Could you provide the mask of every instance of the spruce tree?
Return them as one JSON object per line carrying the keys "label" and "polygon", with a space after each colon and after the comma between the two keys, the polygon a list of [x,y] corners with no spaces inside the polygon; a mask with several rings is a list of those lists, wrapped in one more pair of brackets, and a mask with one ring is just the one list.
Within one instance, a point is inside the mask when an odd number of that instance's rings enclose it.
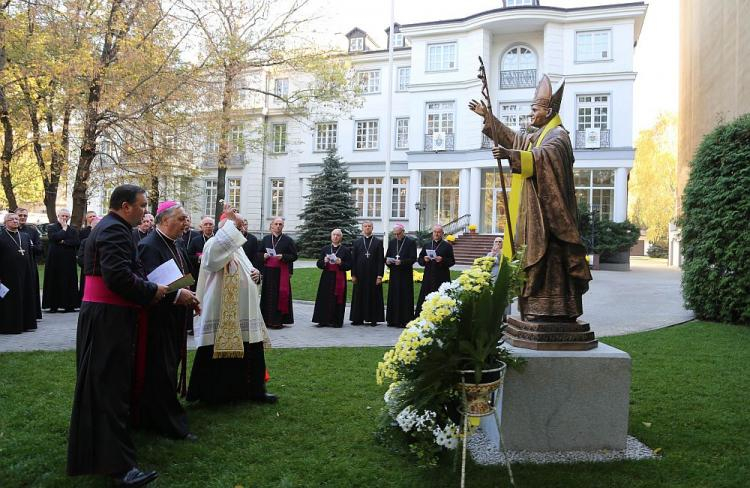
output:
{"label": "spruce tree", "polygon": [[359,234],[356,205],[352,198],[352,188],[347,167],[336,153],[335,149],[331,149],[323,162],[322,171],[311,179],[310,190],[309,194],[304,197],[306,201],[304,209],[299,215],[303,223],[300,227],[300,233],[297,242],[300,255],[307,257],[316,257],[323,245],[330,243],[330,234],[333,229],[340,228],[343,234],[343,242],[348,244]]}

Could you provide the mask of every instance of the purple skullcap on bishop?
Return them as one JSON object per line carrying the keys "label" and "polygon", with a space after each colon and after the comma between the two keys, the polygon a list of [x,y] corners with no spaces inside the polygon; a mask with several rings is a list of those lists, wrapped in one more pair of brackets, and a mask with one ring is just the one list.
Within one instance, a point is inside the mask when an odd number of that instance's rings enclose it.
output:
{"label": "purple skullcap on bishop", "polygon": [[162,213],[170,209],[171,208],[179,205],[179,203],[175,201],[171,200],[167,201],[165,201],[160,203],[157,208],[157,215]]}
{"label": "purple skullcap on bishop", "polygon": [[393,225],[393,230],[400,229],[405,230],[405,229],[404,225],[400,223],[397,223]]}

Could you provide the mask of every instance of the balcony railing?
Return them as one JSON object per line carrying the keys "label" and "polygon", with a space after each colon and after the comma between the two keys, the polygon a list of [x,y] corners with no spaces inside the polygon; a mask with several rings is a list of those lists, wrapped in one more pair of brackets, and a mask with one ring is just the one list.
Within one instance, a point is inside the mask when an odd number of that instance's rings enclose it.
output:
{"label": "balcony railing", "polygon": [[[424,151],[454,151],[454,133],[437,133],[435,134],[425,134],[424,143]],[[442,141],[438,138],[436,138],[436,134],[441,134],[445,137]]]}
{"label": "balcony railing", "polygon": [[[231,155],[230,156],[226,167],[233,168],[242,168],[245,164],[245,153],[236,153]],[[218,153],[203,153],[203,168],[218,168]]]}
{"label": "balcony railing", "polygon": [[536,85],[536,69],[528,69],[524,70],[514,70],[500,71],[500,89],[530,88],[534,88]]}
{"label": "balcony railing", "polygon": [[576,133],[575,149],[591,149],[608,148],[611,146],[610,135],[610,129],[600,129],[598,140],[597,139],[595,133],[591,133],[589,138],[587,138],[587,130],[577,130]]}
{"label": "balcony railing", "polygon": [[483,134],[482,133],[482,138],[480,148],[483,149],[492,149],[494,146],[493,142],[487,135]]}

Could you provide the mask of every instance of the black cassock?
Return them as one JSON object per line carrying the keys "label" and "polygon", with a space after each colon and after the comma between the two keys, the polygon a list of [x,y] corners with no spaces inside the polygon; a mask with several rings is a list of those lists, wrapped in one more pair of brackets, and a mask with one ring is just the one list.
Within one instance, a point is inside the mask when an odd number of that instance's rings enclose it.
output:
{"label": "black cassock", "polygon": [[76,255],[79,243],[78,231],[70,225],[64,231],[59,223],[48,226],[49,250],[45,266],[44,283],[44,288],[42,300],[42,308],[48,308],[52,311],[58,309],[71,310],[80,306],[81,298],[79,294]]}
{"label": "black cassock", "polygon": [[[148,309],[148,322],[145,361],[145,372],[142,395],[139,401],[139,410],[136,416],[137,426],[153,430],[169,438],[183,439],[189,432],[187,414],[177,398],[179,365],[184,356],[187,337],[186,328],[189,312],[187,307],[174,304],[178,292],[174,292],[166,295],[160,302]],[[183,247],[155,230],[141,240],[138,246],[138,256],[147,274],[169,260],[174,260],[183,274],[188,274],[187,254]]]}
{"label": "black cassock", "polygon": [[188,229],[188,231],[184,233],[180,239],[182,241],[183,245],[186,250],[189,248],[190,244],[194,238],[199,237],[202,233],[199,231],[191,229]]}
{"label": "black cassock", "polygon": [[0,298],[0,334],[9,334],[20,333],[37,328],[36,322],[38,305],[33,302],[38,295],[34,290],[35,283],[38,290],[38,282],[33,279],[34,266],[32,255],[33,249],[28,235],[20,231],[12,232],[4,228],[0,232],[0,282],[9,289],[4,298]]}
{"label": "black cassock", "polygon": [[32,246],[32,253],[33,274],[35,298],[35,302],[37,310],[37,319],[42,319],[42,313],[40,289],[39,277],[37,264],[44,253],[43,252],[40,233],[34,225],[24,224],[19,227],[19,231],[28,235]]}
{"label": "black cassock", "polygon": [[355,325],[359,325],[365,322],[376,324],[375,323],[384,321],[384,304],[382,288],[382,284],[376,285],[377,276],[383,276],[384,270],[384,257],[382,240],[372,236],[368,238],[363,236],[354,241],[352,248],[353,262],[351,276],[357,279],[357,283],[353,285],[353,291],[350,315],[350,321]]}
{"label": "black cassock", "polygon": [[132,229],[132,231],[133,241],[137,249],[138,243],[151,233],[151,231],[144,233],[137,227]]}
{"label": "black cassock", "polygon": [[[258,238],[251,233],[243,234],[243,235],[247,240],[242,247],[246,255],[256,269],[260,270],[261,268],[262,259],[259,260],[259,252],[260,250]],[[260,253],[261,256],[264,253]]]}
{"label": "black cassock", "polygon": [[[426,296],[430,293],[438,290],[441,284],[451,280],[450,273],[450,268],[455,264],[455,260],[452,245],[443,240],[438,241],[430,241],[421,251],[418,258],[418,263],[425,268],[420,292],[415,312],[415,316],[419,315]],[[429,262],[425,262],[424,258],[427,254],[428,249],[434,250],[438,256],[440,256],[444,259],[439,263],[432,259]]]}
{"label": "black cassock", "polygon": [[[386,320],[389,326],[398,327],[403,327],[414,318],[414,305],[413,264],[417,261],[416,241],[405,236],[402,240],[391,239],[386,254],[386,263],[390,271]],[[398,259],[401,264],[388,263],[388,258]]]}
{"label": "black cassock", "polygon": [[109,291],[132,304],[132,306],[90,301],[83,301],[79,315],[76,343],[77,375],[69,434],[67,471],[69,475],[100,474],[113,474],[123,472],[136,465],[135,448],[129,431],[137,325],[139,311],[136,306],[146,306],[156,294],[157,284],[147,282],[132,239],[131,226],[117,214],[109,213],[93,229],[84,247],[84,274],[100,276]]}
{"label": "black cassock", "polygon": [[[293,240],[284,233],[278,238],[270,234],[263,237],[258,252],[260,261],[264,263],[261,269],[263,277],[263,283],[261,293],[261,310],[266,325],[270,327],[294,323],[292,298],[291,279],[293,272],[293,263],[298,257],[296,246]],[[282,273],[280,267],[269,267],[263,259],[263,255],[269,247],[275,249],[277,255],[282,254],[281,266],[286,266],[289,274],[289,294],[287,302],[288,312],[284,314],[279,308],[279,297]],[[270,257],[269,259],[279,259]]]}
{"label": "black cassock", "polygon": [[[352,265],[352,254],[343,244],[337,247],[326,245],[321,249],[317,263],[317,267],[323,270],[320,279],[316,297],[312,322],[325,326],[342,327],[345,314],[347,289],[346,278],[346,271],[350,270]],[[335,254],[342,260],[341,264],[335,265],[336,269],[329,270],[329,265],[324,260],[326,255]],[[335,294],[337,277],[340,272],[339,279],[343,279],[343,295],[340,304],[338,298]]]}
{"label": "black cassock", "polygon": [[84,294],[85,280],[85,275],[83,272],[83,256],[84,242],[88,237],[92,229],[89,225],[79,231],[79,244],[76,256],[78,264],[80,268],[79,279],[79,296],[82,298]]}
{"label": "black cassock", "polygon": [[[200,256],[202,256],[204,245],[213,236],[207,237],[202,233],[190,239],[190,244],[186,247],[190,267],[190,271],[197,284],[200,267]],[[192,289],[195,290],[195,285]]]}

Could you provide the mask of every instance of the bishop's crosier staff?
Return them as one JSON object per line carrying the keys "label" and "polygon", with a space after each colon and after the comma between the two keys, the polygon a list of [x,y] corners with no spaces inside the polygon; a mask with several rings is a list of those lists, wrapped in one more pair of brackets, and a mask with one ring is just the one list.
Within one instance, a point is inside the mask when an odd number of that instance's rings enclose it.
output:
{"label": "bishop's crosier staff", "polygon": [[[488,85],[484,64],[481,56],[479,56],[479,61],[480,65],[479,70],[478,77],[482,82],[482,95],[486,101],[486,106],[491,126],[492,137],[494,146],[498,147],[497,138],[497,131],[495,122],[495,118],[492,111],[491,98],[489,94]],[[503,175],[502,160],[497,157],[497,163],[501,173],[501,179],[500,177],[506,220],[506,227],[513,255],[515,255],[515,247],[511,222],[510,207],[509,208],[507,193],[505,185],[505,180]]]}

